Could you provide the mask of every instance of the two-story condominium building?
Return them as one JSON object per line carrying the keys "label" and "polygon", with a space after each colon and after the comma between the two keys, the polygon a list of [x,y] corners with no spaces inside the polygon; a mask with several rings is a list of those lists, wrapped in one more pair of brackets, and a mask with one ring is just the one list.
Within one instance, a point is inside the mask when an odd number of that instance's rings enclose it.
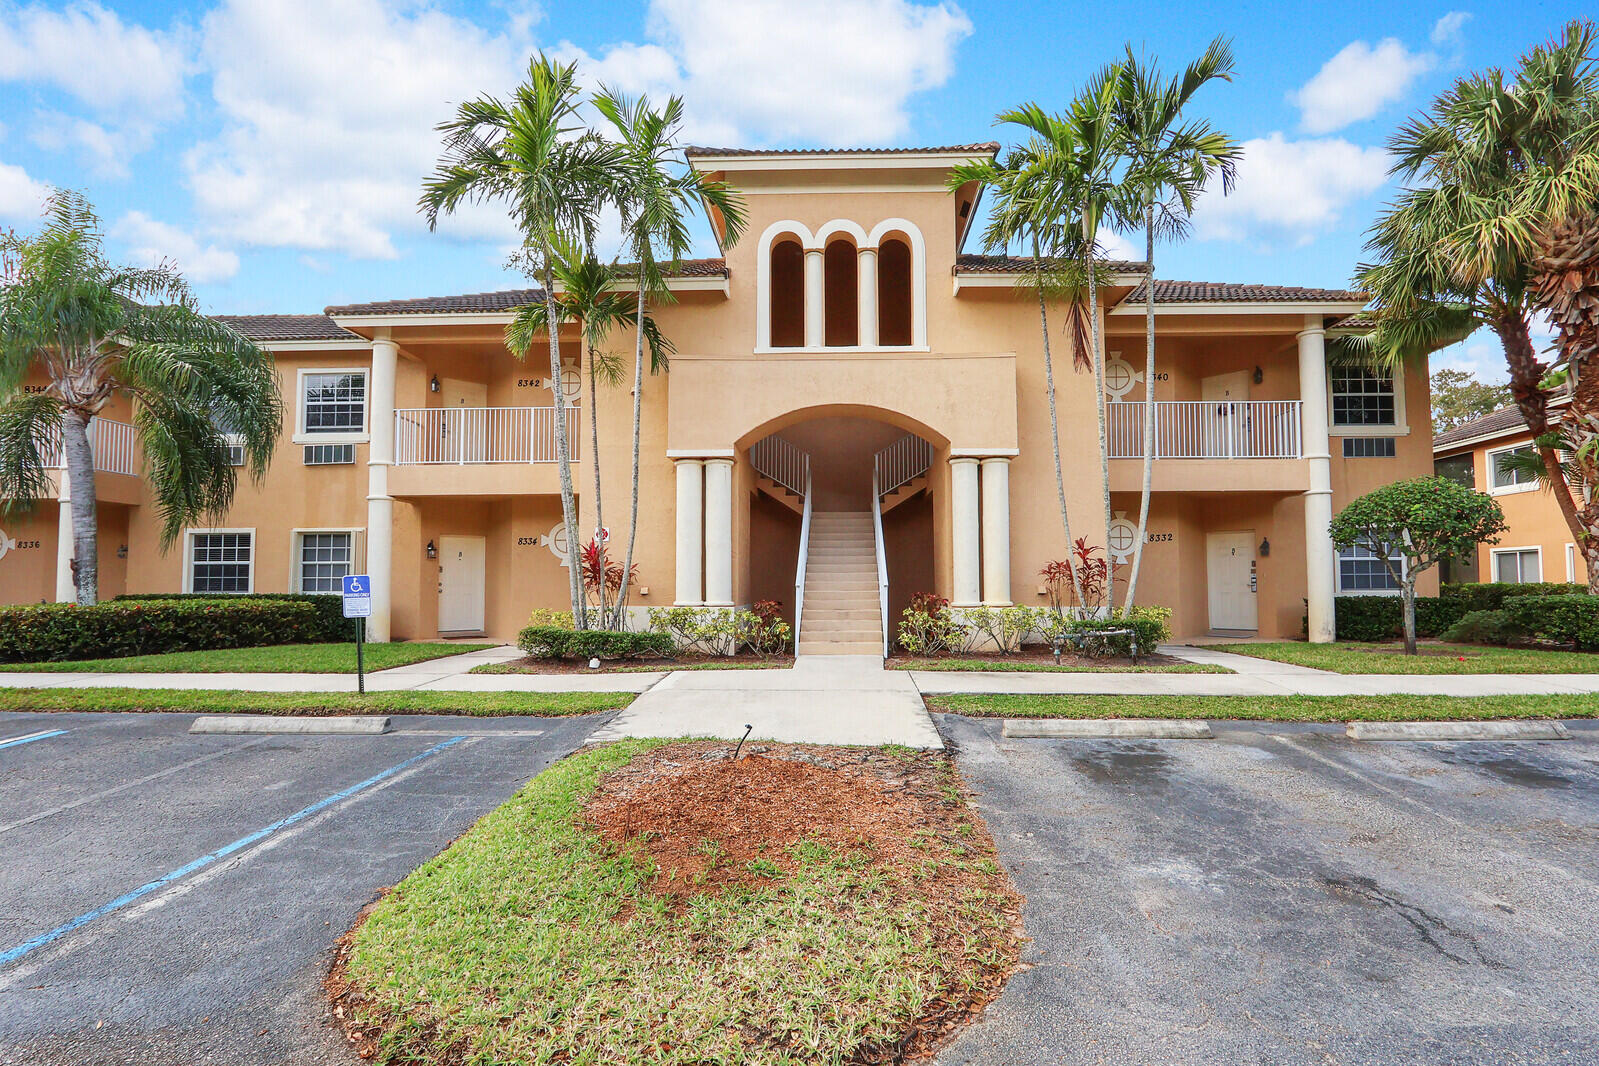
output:
{"label": "two-story condominium building", "polygon": [[[981,144],[927,149],[820,151],[690,150],[691,165],[734,184],[746,196],[751,226],[725,257],[685,262],[670,281],[677,302],[653,310],[676,349],[668,373],[645,377],[636,608],[782,601],[807,652],[880,650],[885,627],[916,592],[937,592],[957,605],[1045,603],[1039,569],[1069,551],[1059,522],[1038,304],[1024,286],[1027,260],[966,254],[980,190],[945,188],[951,166],[998,150]],[[288,412],[281,450],[262,486],[243,483],[231,512],[163,553],[120,409],[99,421],[102,591],[332,591],[352,568],[373,576],[375,640],[472,633],[511,638],[534,608],[565,605],[568,585],[554,453],[553,386],[573,400],[574,476],[584,530],[595,529],[592,463],[600,462],[613,559],[624,551],[631,451],[631,381],[588,396],[576,338],[563,338],[567,369],[552,383],[543,348],[523,363],[507,353],[502,330],[531,290],[331,306],[324,315],[228,318],[275,353]],[[1114,264],[1104,299],[1111,525],[1105,528],[1093,374],[1075,370],[1058,305],[1051,320],[1065,490],[1074,533],[1128,561],[1138,512],[1146,389],[1155,389],[1157,456],[1139,602],[1171,606],[1178,637],[1221,631],[1288,637],[1331,638],[1333,595],[1379,587],[1382,566],[1359,551],[1336,556],[1326,526],[1339,505],[1379,484],[1432,470],[1426,374],[1327,369],[1323,338],[1364,304],[1356,292],[1165,280],[1155,283],[1158,362],[1154,381],[1144,381],[1144,312],[1137,264]],[[16,545],[0,561],[0,592],[10,602],[69,597],[70,549],[48,500],[7,532]],[[630,356],[630,335],[611,342]],[[598,454],[589,437],[598,410]]]}

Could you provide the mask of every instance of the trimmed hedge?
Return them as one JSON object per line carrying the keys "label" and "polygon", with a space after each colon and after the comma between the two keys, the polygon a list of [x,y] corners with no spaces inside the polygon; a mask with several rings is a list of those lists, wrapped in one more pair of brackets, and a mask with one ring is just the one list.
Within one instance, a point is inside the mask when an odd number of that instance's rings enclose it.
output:
{"label": "trimmed hedge", "polygon": [[45,662],[311,642],[320,620],[312,604],[278,599],[237,597],[232,599],[201,599],[182,602],[111,602],[90,606],[65,603],[0,608],[0,662]]}
{"label": "trimmed hedge", "polygon": [[1505,599],[1503,610],[1510,623],[1536,640],[1571,646],[1580,651],[1599,651],[1599,597],[1584,595],[1512,596]]}
{"label": "trimmed hedge", "polygon": [[[1439,597],[1416,597],[1417,635],[1424,638],[1439,637],[1470,612],[1501,610],[1509,599],[1522,596],[1565,597],[1586,595],[1586,586],[1560,583],[1484,583],[1443,585]],[[1403,629],[1402,602],[1398,595],[1340,595],[1335,598],[1335,614],[1338,639],[1361,642],[1382,642],[1401,638]]]}
{"label": "trimmed hedge", "polygon": [[172,601],[248,602],[283,601],[310,604],[315,610],[314,621],[309,635],[295,642],[310,643],[340,643],[354,640],[354,620],[343,617],[342,596],[333,594],[295,593],[258,593],[242,595],[222,595],[198,593],[134,593],[116,597],[112,602]]}
{"label": "trimmed hedge", "polygon": [[529,657],[543,659],[580,658],[616,659],[671,656],[676,650],[673,639],[667,633],[596,630],[574,630],[559,626],[528,626],[519,633],[518,645]]}

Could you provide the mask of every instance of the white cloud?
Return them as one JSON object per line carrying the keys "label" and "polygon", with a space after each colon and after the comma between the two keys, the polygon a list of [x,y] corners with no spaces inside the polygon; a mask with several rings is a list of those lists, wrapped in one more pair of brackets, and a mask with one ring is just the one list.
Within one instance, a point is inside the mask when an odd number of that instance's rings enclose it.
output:
{"label": "white cloud", "polygon": [[122,178],[128,175],[127,159],[150,145],[154,129],[143,123],[121,128],[110,128],[84,118],[42,111],[37,117],[30,139],[38,146],[51,151],[74,148],[86,157],[95,175],[110,178]]}
{"label": "white cloud", "polygon": [[1201,238],[1303,244],[1338,223],[1342,209],[1352,201],[1374,193],[1387,179],[1388,158],[1381,148],[1358,146],[1338,137],[1288,141],[1281,132],[1245,141],[1235,189],[1224,198],[1219,188],[1205,194],[1194,215],[1195,233]]}
{"label": "white cloud", "polygon": [[1502,345],[1491,331],[1484,328],[1461,342],[1433,352],[1429,360],[1429,373],[1445,368],[1471,372],[1477,380],[1486,384],[1502,384],[1509,379]]}
{"label": "white cloud", "polygon": [[798,5],[787,0],[754,0],[734,5],[717,0],[652,0],[646,21],[647,43],[618,43],[591,54],[563,42],[562,54],[578,61],[585,80],[600,81],[629,93],[682,94],[688,110],[686,133],[700,143],[766,144],[800,142],[824,146],[890,144],[905,136],[911,126],[906,104],[914,94],[944,85],[953,74],[955,49],[973,31],[971,20],[953,3],[922,4],[901,0],[823,0]]}
{"label": "white cloud", "polygon": [[51,191],[49,186],[34,179],[20,166],[0,163],[0,218],[26,225],[38,222],[42,214],[44,202]]}
{"label": "white cloud", "polygon": [[[205,19],[203,55],[213,68],[213,89],[223,128],[219,137],[196,146],[184,160],[198,211],[211,227],[235,242],[380,258],[394,258],[393,232],[423,227],[415,204],[440,147],[433,126],[464,100],[513,87],[529,50],[527,42],[486,32],[471,23],[426,6],[398,10],[373,0],[229,0]],[[511,229],[501,206],[485,206],[440,222],[440,231],[454,236],[510,239]]]}
{"label": "white cloud", "polygon": [[1462,11],[1450,11],[1438,19],[1430,34],[1430,41],[1437,47],[1460,47],[1462,43],[1462,32],[1464,25],[1473,17],[1470,13]]}
{"label": "white cloud", "polygon": [[1325,134],[1373,116],[1386,105],[1401,98],[1415,78],[1432,67],[1436,58],[1429,53],[1410,53],[1397,38],[1385,38],[1374,47],[1363,41],[1354,41],[1337,53],[1302,87],[1289,95],[1289,101],[1301,109],[1301,128],[1312,134]]}
{"label": "white cloud", "polygon": [[1103,254],[1107,259],[1134,262],[1144,262],[1145,250],[1141,243],[1136,245],[1126,236],[1107,229],[1101,229],[1098,235],[1098,243]]}
{"label": "white cloud", "polygon": [[110,235],[128,246],[130,257],[136,262],[147,266],[169,261],[191,283],[205,284],[229,280],[239,271],[239,258],[234,252],[211,245],[202,246],[190,233],[134,210],[124,216],[111,228]]}

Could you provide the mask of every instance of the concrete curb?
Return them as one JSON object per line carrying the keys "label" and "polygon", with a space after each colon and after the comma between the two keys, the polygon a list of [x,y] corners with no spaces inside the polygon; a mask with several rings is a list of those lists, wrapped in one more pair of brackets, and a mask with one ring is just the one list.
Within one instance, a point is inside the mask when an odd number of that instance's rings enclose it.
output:
{"label": "concrete curb", "polygon": [[391,727],[389,716],[353,716],[307,717],[229,714],[197,717],[188,731],[192,734],[307,734],[376,735],[388,732]]}
{"label": "concrete curb", "polygon": [[1008,738],[1057,738],[1080,739],[1103,738],[1155,739],[1211,739],[1214,735],[1207,721],[1198,720],[1121,719],[1007,719],[1001,734]]}
{"label": "concrete curb", "polygon": [[1349,722],[1345,733],[1350,739],[1361,741],[1503,741],[1570,740],[1572,735],[1562,722],[1518,720],[1512,721],[1456,722]]}

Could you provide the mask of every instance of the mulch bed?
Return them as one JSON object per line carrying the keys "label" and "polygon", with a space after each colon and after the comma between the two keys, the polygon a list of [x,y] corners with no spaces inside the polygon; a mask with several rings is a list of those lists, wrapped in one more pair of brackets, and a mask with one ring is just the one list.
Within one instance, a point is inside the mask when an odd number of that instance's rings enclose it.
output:
{"label": "mulch bed", "polygon": [[706,656],[683,654],[671,658],[653,657],[603,661],[599,667],[590,669],[585,659],[551,660],[525,657],[509,661],[502,665],[515,668],[514,672],[537,674],[589,674],[679,670],[703,664],[747,664],[775,669],[786,668],[793,665],[793,655],[758,656],[750,655],[724,656]]}

